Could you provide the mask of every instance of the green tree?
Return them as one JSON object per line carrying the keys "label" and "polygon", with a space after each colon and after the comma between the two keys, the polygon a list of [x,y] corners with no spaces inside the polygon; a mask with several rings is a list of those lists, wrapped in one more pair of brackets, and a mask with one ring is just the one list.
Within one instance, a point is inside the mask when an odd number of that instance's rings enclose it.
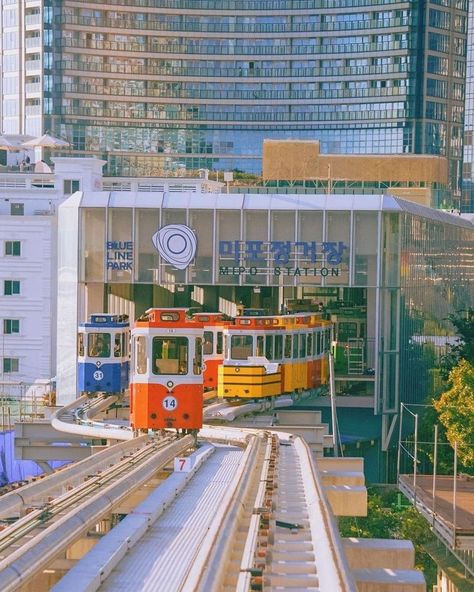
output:
{"label": "green tree", "polygon": [[459,460],[464,466],[474,468],[474,366],[463,358],[455,368],[454,367],[449,375],[449,379],[451,387],[434,402],[434,406],[439,415],[439,419],[445,428],[447,439],[453,447],[456,441]]}
{"label": "green tree", "polygon": [[438,399],[435,397],[428,400],[428,406],[420,411],[418,430],[418,441],[426,444],[418,445],[418,458],[420,462],[421,472],[428,474],[432,473],[434,461],[434,425],[438,423],[438,436],[437,463],[436,470],[439,475],[451,475],[453,472],[453,467],[454,455],[453,450],[447,438],[445,426],[440,421],[439,415],[434,405]]}
{"label": "green tree", "polygon": [[460,310],[453,314],[448,315],[448,319],[454,327],[459,341],[455,344],[450,346],[447,353],[442,362],[442,374],[444,379],[448,379],[450,371],[463,359],[474,365],[474,308],[469,308],[466,310]]}
{"label": "green tree", "polygon": [[343,517],[339,518],[339,529],[342,536],[352,537],[373,538],[396,538],[396,534],[398,527],[398,518],[390,508],[385,506],[381,496],[373,490],[369,490],[369,494],[367,506],[367,516],[362,518]]}
{"label": "green tree", "polygon": [[425,545],[427,545],[435,540],[435,538],[426,520],[412,505],[402,509],[400,513],[400,518],[399,527],[397,533],[397,538],[411,540],[415,549],[415,567],[424,572],[425,578],[429,587],[435,584],[437,571],[436,564],[425,549]]}
{"label": "green tree", "polygon": [[368,511],[366,517],[360,518],[341,517],[338,521],[340,534],[344,537],[352,537],[412,540],[415,550],[415,567],[423,571],[429,590],[436,582],[436,565],[423,546],[435,540],[428,523],[396,489],[383,490],[369,488],[368,493]]}
{"label": "green tree", "polygon": [[[440,369],[441,377],[448,382],[448,389],[444,388],[428,398],[426,402],[429,406],[425,409],[420,418],[418,440],[425,442],[431,442],[434,434],[433,424],[439,424],[437,470],[441,474],[452,474],[454,455],[451,447],[457,439],[460,450],[458,457],[461,470],[470,473],[474,471],[474,464],[471,459],[469,448],[464,455],[464,449],[472,445],[473,434],[472,397],[469,393],[469,370],[464,380],[468,382],[464,385],[462,375],[469,366],[474,366],[474,308],[464,309],[448,316],[449,320],[454,327],[459,341],[448,348],[447,355],[443,358]],[[426,458],[433,463],[433,447],[426,446],[418,451],[420,459]],[[465,409],[457,409],[455,405],[462,405]],[[461,360],[465,360],[468,366],[463,365]]]}

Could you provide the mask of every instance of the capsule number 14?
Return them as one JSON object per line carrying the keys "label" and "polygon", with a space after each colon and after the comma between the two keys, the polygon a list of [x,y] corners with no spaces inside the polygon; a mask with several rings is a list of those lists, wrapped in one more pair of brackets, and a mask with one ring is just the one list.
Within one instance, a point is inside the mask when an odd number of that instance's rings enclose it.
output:
{"label": "capsule number 14", "polygon": [[178,406],[178,402],[176,398],[172,396],[168,396],[163,399],[162,405],[165,410],[168,411],[176,410]]}

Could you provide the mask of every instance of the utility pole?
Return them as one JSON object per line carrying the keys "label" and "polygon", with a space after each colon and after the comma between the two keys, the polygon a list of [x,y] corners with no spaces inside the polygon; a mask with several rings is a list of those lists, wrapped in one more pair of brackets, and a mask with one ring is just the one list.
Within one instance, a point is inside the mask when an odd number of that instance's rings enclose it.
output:
{"label": "utility pole", "polygon": [[331,168],[331,164],[328,164],[327,167],[328,174],[327,177],[327,182],[328,180],[327,187],[327,193],[328,195],[332,194],[332,185]]}
{"label": "utility pole", "polygon": [[338,446],[337,431],[337,418],[336,405],[335,388],[334,365],[334,360],[333,355],[331,352],[328,354],[329,370],[329,387],[331,407],[332,430],[333,434],[333,442],[334,456],[337,457],[339,456]]}

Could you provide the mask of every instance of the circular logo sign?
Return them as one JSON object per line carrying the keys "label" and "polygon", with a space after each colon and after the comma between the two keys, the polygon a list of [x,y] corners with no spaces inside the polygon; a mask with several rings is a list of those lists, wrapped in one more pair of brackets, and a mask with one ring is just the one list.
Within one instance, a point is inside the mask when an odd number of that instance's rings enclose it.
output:
{"label": "circular logo sign", "polygon": [[152,238],[153,243],[158,252],[165,261],[173,266],[177,269],[185,269],[195,257],[197,246],[197,239],[193,230],[187,226],[182,224],[170,224],[164,226],[155,233]]}
{"label": "circular logo sign", "polygon": [[172,396],[168,396],[163,399],[162,406],[166,411],[171,411],[176,410],[178,406],[178,402],[176,398]]}
{"label": "circular logo sign", "polygon": [[103,379],[104,375],[102,371],[98,370],[94,372],[93,376],[95,380],[99,381]]}

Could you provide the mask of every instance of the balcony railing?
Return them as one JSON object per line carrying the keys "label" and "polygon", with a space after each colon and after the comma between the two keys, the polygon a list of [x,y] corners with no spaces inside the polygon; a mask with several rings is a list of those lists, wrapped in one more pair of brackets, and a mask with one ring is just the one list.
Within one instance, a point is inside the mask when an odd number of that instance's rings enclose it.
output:
{"label": "balcony railing", "polygon": [[26,83],[25,88],[26,93],[36,93],[41,92],[41,83],[37,82],[39,83]]}
{"label": "balcony railing", "polygon": [[29,26],[41,25],[42,22],[40,14],[30,14],[25,16],[25,23],[28,27]]}
{"label": "balcony railing", "polygon": [[[127,61],[122,57],[119,63],[104,63],[104,57],[98,55],[91,59],[88,55],[81,58],[76,54],[75,59],[71,58],[57,63],[57,68],[116,74],[133,74],[149,76],[170,76],[174,78],[178,76],[207,77],[214,79],[231,77],[252,79],[269,78],[281,78],[306,77],[320,80],[320,76],[357,76],[394,74],[407,72],[409,67],[406,63],[387,65],[380,65],[328,68],[319,68],[310,60],[306,60],[307,64],[290,67],[289,58],[281,67],[263,67],[257,60],[252,67],[239,67],[234,62],[216,61],[217,66],[207,66],[205,61],[200,62],[189,60],[180,60],[179,65],[158,57],[148,58],[147,63],[143,59],[141,64],[136,64],[131,56]],[[386,52],[397,50],[407,49],[407,42],[388,42],[386,43],[364,43],[349,45],[330,45],[314,48],[314,56],[349,54],[367,52]],[[108,43],[101,42],[67,43],[72,47],[80,47],[95,49],[100,52],[99,44],[103,50]]]}
{"label": "balcony railing", "polygon": [[42,114],[42,110],[41,105],[27,105],[25,108],[26,115],[29,116],[37,116]]}
{"label": "balcony railing", "polygon": [[390,119],[396,120],[406,118],[406,109],[389,108],[377,111],[371,110],[368,105],[366,111],[356,111],[349,108],[333,110],[329,112],[312,110],[311,112],[292,113],[288,111],[282,112],[272,112],[248,110],[244,112],[216,112],[208,109],[200,112],[196,109],[175,111],[121,108],[113,109],[98,107],[63,107],[54,113],[58,115],[73,117],[131,119],[147,121],[156,120],[174,122],[191,121],[208,122],[263,123],[276,123],[287,124],[296,122],[378,121]]}
{"label": "balcony railing", "polygon": [[30,60],[25,62],[25,68],[27,73],[34,71],[34,72],[41,71],[42,65],[42,64],[41,60]]}
{"label": "balcony railing", "polygon": [[41,37],[37,36],[39,37],[30,37],[26,38],[25,43],[26,48],[29,49],[38,49],[42,47],[42,41]]}
{"label": "balcony railing", "polygon": [[[282,11],[282,0],[180,0],[160,0],[160,8],[174,9],[203,10],[211,10],[215,12],[232,10],[241,12],[252,11],[261,14],[271,10]],[[329,0],[292,0],[291,4],[289,3],[286,11],[322,9],[333,8],[331,9],[358,7],[364,7],[375,6],[378,11],[381,4],[380,0]],[[134,6],[139,7],[156,7],[156,0],[134,0]],[[114,0],[114,6],[129,6],[129,0]],[[383,0],[382,5],[387,6],[394,4],[399,4],[401,0]],[[88,4],[96,4],[103,7],[103,0],[88,0]]]}
{"label": "balcony railing", "polygon": [[398,97],[407,95],[409,90],[407,86],[393,86],[381,88],[364,88],[308,90],[230,90],[190,89],[182,88],[174,90],[169,90],[161,88],[131,88],[126,86],[123,83],[105,86],[100,86],[84,84],[65,84],[61,86],[63,92],[72,94],[93,95],[108,97],[136,97],[166,99],[173,99],[220,100],[265,101],[285,101],[293,103],[300,100],[306,101],[310,100],[347,99],[389,97]]}
{"label": "balcony railing", "polygon": [[144,31],[166,31],[208,33],[225,33],[248,34],[273,33],[277,34],[315,32],[359,31],[368,30],[373,31],[407,27],[410,22],[408,17],[384,19],[378,19],[329,22],[308,22],[304,23],[292,22],[289,17],[286,23],[276,22],[256,23],[247,22],[243,23],[233,22],[224,22],[212,23],[200,21],[198,17],[192,21],[188,19],[184,21],[181,17],[169,16],[165,20],[149,18],[144,20],[123,18],[117,19],[70,15],[63,15],[57,20],[63,25],[72,25],[105,28],[116,30],[131,29],[138,29]]}
{"label": "balcony railing", "polygon": [[[8,167],[0,165],[0,189],[17,189],[22,190],[23,195],[25,189],[33,191],[55,190],[54,184],[55,182],[54,176],[50,173],[18,172],[18,168]],[[36,215],[46,215],[37,213]]]}

